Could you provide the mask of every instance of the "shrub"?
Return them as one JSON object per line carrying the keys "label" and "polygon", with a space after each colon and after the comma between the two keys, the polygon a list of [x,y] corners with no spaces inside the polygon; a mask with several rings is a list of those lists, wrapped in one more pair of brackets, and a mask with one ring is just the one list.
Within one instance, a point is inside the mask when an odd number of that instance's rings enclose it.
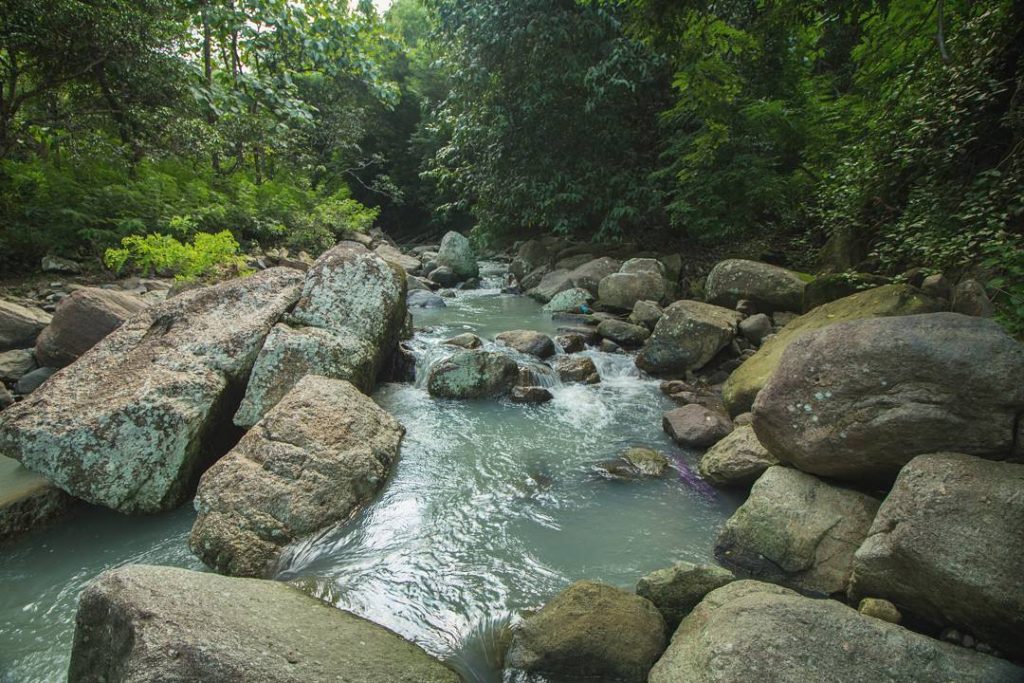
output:
{"label": "shrub", "polygon": [[108,268],[120,274],[128,270],[143,275],[173,275],[180,279],[194,279],[228,271],[245,272],[245,261],[238,253],[239,245],[231,233],[226,230],[215,234],[196,233],[191,243],[183,243],[171,236],[161,234],[133,235],[121,239],[121,248],[111,248],[106,251],[104,261]]}

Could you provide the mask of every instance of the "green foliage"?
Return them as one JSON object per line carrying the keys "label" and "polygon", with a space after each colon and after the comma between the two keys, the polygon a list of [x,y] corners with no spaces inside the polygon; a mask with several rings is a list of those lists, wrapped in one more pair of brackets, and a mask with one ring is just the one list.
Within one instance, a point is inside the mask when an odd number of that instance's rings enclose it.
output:
{"label": "green foliage", "polygon": [[229,271],[236,274],[245,272],[245,259],[238,255],[239,244],[228,230],[214,234],[201,232],[195,234],[191,243],[183,243],[171,236],[161,234],[133,235],[121,239],[121,247],[108,249],[103,257],[107,267],[120,274],[129,271],[145,276],[152,275],[175,276],[179,279],[189,280]]}

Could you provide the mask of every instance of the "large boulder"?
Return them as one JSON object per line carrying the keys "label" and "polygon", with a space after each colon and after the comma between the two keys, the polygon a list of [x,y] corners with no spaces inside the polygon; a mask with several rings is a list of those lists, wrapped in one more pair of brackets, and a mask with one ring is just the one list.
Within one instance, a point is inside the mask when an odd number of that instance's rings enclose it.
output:
{"label": "large boulder", "polygon": [[650,673],[649,683],[729,683],[756,681],[787,683],[877,683],[881,681],[954,681],[966,683],[1008,683],[1021,680],[1024,670],[1006,661],[932,639],[890,623],[862,615],[835,600],[807,598],[783,587],[754,581],[737,581],[711,592],[681,623],[664,655]]}
{"label": "large boulder", "polygon": [[222,573],[239,576],[262,577],[270,574],[283,547],[346,519],[378,491],[397,457],[404,430],[397,421],[349,382],[310,375],[302,379],[238,444],[203,475],[195,501],[198,514],[188,544],[207,565]]}
{"label": "large boulder", "polygon": [[917,455],[946,449],[999,459],[1011,455],[1017,421],[1024,410],[1024,346],[1008,336],[998,323],[948,312],[923,315],[869,319],[842,323],[801,337],[788,346],[769,382],[759,394],[753,408],[753,424],[759,440],[778,458],[808,472],[830,477],[886,484],[891,483],[901,467]]}
{"label": "large boulder", "polygon": [[40,335],[35,346],[35,353],[40,365],[59,368],[70,364],[134,314],[146,308],[147,303],[137,296],[126,292],[89,287],[76,290],[58,304],[51,323]]}
{"label": "large boulder", "polygon": [[549,246],[538,240],[528,240],[522,244],[510,266],[510,271],[514,276],[521,283],[528,274],[543,266],[549,266],[554,258]]}
{"label": "large boulder", "polygon": [[590,581],[580,581],[573,584],[545,605],[539,612],[526,618],[514,634],[508,657],[508,665],[514,668],[548,676],[556,680],[586,680],[619,681],[625,683],[645,681],[647,674],[666,646],[665,623],[657,608],[646,599],[614,587]]}
{"label": "large boulder", "polygon": [[751,485],[770,467],[778,463],[777,459],[761,444],[750,425],[743,425],[738,427],[704,453],[698,465],[700,475],[710,483],[716,486],[735,486],[746,487]]}
{"label": "large boulder", "polygon": [[475,252],[468,238],[454,231],[449,231],[442,239],[436,260],[439,266],[450,268],[460,280],[464,280],[479,276],[479,267]]}
{"label": "large boulder", "polygon": [[237,426],[250,427],[257,422],[308,373],[350,381],[366,393],[371,390],[381,369],[397,347],[406,318],[406,294],[405,275],[401,268],[387,263],[361,245],[351,242],[342,242],[319,257],[307,274],[299,300],[287,320],[276,327],[259,353],[244,398],[234,419]]}
{"label": "large boulder", "polygon": [[500,333],[494,337],[496,341],[521,353],[544,359],[555,354],[555,344],[551,337],[542,333],[530,330],[513,330]]}
{"label": "large boulder", "polygon": [[443,398],[472,399],[503,395],[509,392],[518,379],[519,371],[517,363],[505,354],[476,350],[468,350],[459,352],[450,357],[435,364],[430,368],[427,384],[430,395]]}
{"label": "large boulder", "polygon": [[658,273],[647,270],[632,272],[619,272],[607,276],[600,281],[598,289],[598,299],[603,306],[613,309],[625,311],[631,311],[637,302],[643,300],[652,300],[658,302],[665,300],[668,292],[665,280]]}
{"label": "large boulder", "polygon": [[697,565],[687,562],[678,562],[670,567],[656,570],[646,575],[638,582],[636,591],[638,595],[651,601],[661,611],[670,632],[674,632],[680,623],[704,598],[708,593],[736,580],[735,575],[727,569],[712,565]]}
{"label": "large boulder", "polygon": [[563,269],[557,269],[547,272],[537,284],[528,290],[527,295],[534,299],[543,303],[548,303],[557,295],[563,292],[574,288],[570,276],[570,271]]}
{"label": "large boulder", "polygon": [[459,676],[419,648],[381,626],[317,600],[282,582],[227,577],[168,567],[129,565],[105,572],[87,586],[80,597],[68,678],[69,683],[125,683],[201,681],[211,683],[258,681],[269,683],[458,683]]}
{"label": "large boulder", "polygon": [[844,592],[848,586],[853,566],[854,553],[866,536],[880,502],[865,494],[831,485],[811,475],[786,467],[772,466],[755,483],[747,500],[726,523],[716,542],[715,555],[725,565],[744,575],[790,586],[806,591],[828,595]]}
{"label": "large boulder", "polygon": [[48,313],[38,308],[26,306],[0,299],[0,351],[29,348],[33,346],[42,330],[51,322],[52,316]]}
{"label": "large boulder", "polygon": [[864,543],[856,553],[851,595],[887,598],[906,611],[940,626],[954,626],[1018,658],[1024,658],[1024,581],[1021,576],[1024,530],[1024,465],[993,462],[962,454],[942,453],[918,456],[903,468],[890,494],[883,503]]}
{"label": "large boulder", "polygon": [[684,300],[676,302],[666,308],[650,337],[636,359],[637,366],[649,373],[657,375],[680,374],[703,367],[734,339],[741,316],[738,312],[697,301]]}
{"label": "large boulder", "polygon": [[598,295],[600,282],[606,277],[618,272],[621,266],[621,262],[611,257],[599,257],[577,267],[571,271],[570,276],[573,287],[585,289],[592,295],[596,297]]}
{"label": "large boulder", "polygon": [[421,266],[421,262],[417,257],[405,254],[399,248],[387,243],[383,243],[374,248],[375,253],[388,263],[400,266],[407,273],[414,273],[420,270]]}
{"label": "large boulder", "polygon": [[224,427],[242,392],[257,355],[272,325],[298,299],[303,273],[288,268],[275,268],[213,286],[190,290],[136,314],[71,365],[60,371],[28,398],[0,413],[0,451],[43,475],[74,496],[127,513],[156,512],[174,508],[189,496],[201,472],[232,432]]}
{"label": "large boulder", "polygon": [[736,415],[750,411],[757,394],[772,374],[781,356],[790,343],[804,334],[840,322],[859,319],[933,312],[940,310],[940,305],[924,296],[908,285],[887,285],[855,294],[818,307],[788,323],[773,336],[765,341],[758,351],[731,374],[723,389],[725,402],[731,414]]}
{"label": "large boulder", "polygon": [[553,296],[543,307],[544,311],[552,313],[578,313],[582,308],[587,306],[593,301],[593,297],[588,290],[580,288],[572,288],[560,292]]}
{"label": "large boulder", "polygon": [[809,278],[793,271],[765,263],[738,259],[730,259],[718,263],[708,275],[705,290],[707,300],[711,303],[734,309],[740,300],[748,300],[756,306],[758,311],[765,313],[777,311],[802,311],[804,289]]}

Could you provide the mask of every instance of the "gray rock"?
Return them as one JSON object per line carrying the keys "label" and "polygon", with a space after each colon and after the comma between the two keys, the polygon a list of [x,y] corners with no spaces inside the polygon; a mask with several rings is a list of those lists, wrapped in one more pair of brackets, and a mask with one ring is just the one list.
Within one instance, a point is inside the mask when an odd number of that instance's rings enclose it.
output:
{"label": "gray rock", "polygon": [[663,316],[664,310],[657,302],[645,300],[640,300],[634,306],[632,312],[629,317],[629,321],[633,324],[643,326],[649,330],[653,330],[658,322]]}
{"label": "gray rock", "polygon": [[[570,276],[570,272],[563,269],[548,271],[536,285],[532,287],[527,291],[527,295],[536,300],[545,303],[549,303],[554,297],[560,293],[574,288]],[[524,287],[527,285],[524,280]]]}
{"label": "gray rock", "polygon": [[173,509],[189,496],[205,463],[216,454],[218,439],[251,370],[256,356],[273,323],[298,299],[302,273],[275,267],[244,278],[186,292],[138,313],[23,401],[0,413],[0,452],[19,460],[74,496],[128,513],[151,512]]}
{"label": "gray rock", "polygon": [[41,268],[43,272],[77,274],[82,272],[82,268],[80,264],[72,260],[53,255],[46,255],[41,260]]}
{"label": "gray rock", "polygon": [[542,266],[529,272],[520,282],[520,290],[526,292],[538,286],[546,275],[551,272],[551,268],[547,266]]}
{"label": "gray rock", "polygon": [[552,259],[552,254],[549,248],[539,240],[528,240],[522,244],[515,258],[510,265],[510,271],[521,284],[528,274],[543,266],[550,266]]}
{"label": "gray rock", "polygon": [[557,680],[586,680],[619,681],[626,683],[645,681],[648,672],[666,647],[665,622],[655,606],[643,598],[614,587],[590,581],[580,581],[573,584],[546,604],[539,612],[527,617],[515,632],[507,663],[513,668],[542,674]]}
{"label": "gray rock", "polygon": [[410,276],[406,278],[407,286],[407,290],[410,296],[412,292],[417,291],[431,291],[431,290],[424,278],[414,276]]}
{"label": "gray rock", "polygon": [[264,683],[459,683],[459,676],[415,646],[385,628],[324,603],[282,582],[227,577],[175,568],[131,565],[107,571],[87,586],[80,598],[68,677],[69,683],[119,682],[124,683],[204,681],[210,683],[257,681]]}
{"label": "gray rock", "polygon": [[14,398],[9,391],[6,386],[0,383],[0,411],[14,404]]}
{"label": "gray rock", "polygon": [[39,308],[23,306],[16,303],[0,299],[0,351],[33,347],[42,330],[50,323],[52,316]]}
{"label": "gray rock", "polygon": [[772,321],[768,316],[762,313],[751,316],[747,318],[739,323],[739,330],[745,338],[755,345],[760,345],[764,338],[773,332]]}
{"label": "gray rock", "polygon": [[21,395],[28,395],[35,391],[46,382],[57,372],[58,368],[46,367],[37,368],[20,377],[15,385],[15,391]]}
{"label": "gray rock", "polygon": [[1024,583],[1021,578],[1021,549],[1024,543],[1024,465],[988,461],[963,454],[945,453],[919,456],[904,467],[873,522],[867,539],[856,552],[851,596],[888,598],[902,609],[939,626],[953,625],[1017,658],[1024,657]]}
{"label": "gray rock", "polygon": [[420,260],[414,256],[404,254],[396,247],[386,243],[382,243],[374,249],[374,252],[385,261],[391,264],[397,265],[403,269],[407,273],[414,273],[420,270],[421,266]]}
{"label": "gray rock", "polygon": [[781,460],[813,474],[888,485],[900,469],[916,455],[948,449],[986,457],[1005,458],[1012,450],[1017,417],[1024,411],[1024,348],[992,321],[950,313],[930,314],[855,320],[805,334],[790,343],[771,378],[758,395],[754,405],[754,429],[763,445]]}
{"label": "gray rock", "polygon": [[572,270],[593,260],[593,254],[586,253],[569,256],[561,259],[555,263],[555,268],[558,269]]}
{"label": "gray rock", "polygon": [[635,348],[641,346],[650,335],[649,330],[645,327],[617,320],[605,320],[600,323],[597,330],[598,334],[604,338],[609,339],[626,348]]}
{"label": "gray rock", "polygon": [[860,600],[857,610],[860,614],[895,624],[901,623],[902,615],[895,605],[887,600],[876,598],[864,598]]}
{"label": "gray rock", "polygon": [[702,368],[734,339],[741,316],[738,312],[701,302],[684,300],[676,302],[666,308],[653,333],[636,359],[637,366],[649,373],[659,375],[681,373]]}
{"label": "gray rock", "polygon": [[464,334],[457,335],[444,341],[443,343],[448,345],[457,346],[466,349],[475,349],[480,348],[483,344],[482,340],[477,335],[470,333],[462,333]]}
{"label": "gray rock", "polygon": [[675,283],[679,282],[682,273],[683,265],[683,259],[682,255],[677,253],[662,256],[658,258],[659,262],[665,267],[665,278],[670,282]]}
{"label": "gray rock", "polygon": [[556,336],[555,343],[559,345],[566,354],[571,354],[581,352],[585,350],[587,337],[582,334],[576,333],[567,333]]}
{"label": "gray rock", "polygon": [[957,284],[952,293],[951,311],[969,316],[989,318],[993,315],[994,309],[982,285],[974,279],[966,279]]}
{"label": "gray rock", "polygon": [[808,598],[782,587],[754,581],[737,581],[711,592],[680,624],[667,651],[650,673],[649,683],[729,683],[759,681],[786,683],[819,683],[826,680],[841,683],[877,683],[881,681],[953,681],[968,683],[1008,683],[1021,680],[1024,671],[1008,662],[962,648],[949,645],[886,622],[864,616],[834,600]]}
{"label": "gray rock", "polygon": [[588,384],[595,384],[600,382],[600,377],[597,369],[592,359],[583,355],[568,354],[556,356],[550,363],[563,383],[580,382]]}
{"label": "gray rock", "polygon": [[601,304],[609,308],[624,311],[631,311],[638,301],[644,300],[665,301],[668,292],[665,281],[659,274],[646,271],[638,272],[621,272],[608,275],[600,281],[598,289],[598,298]]}
{"label": "gray rock", "polygon": [[726,486],[749,487],[770,467],[778,462],[758,440],[750,424],[740,426],[738,417],[733,431],[705,452],[699,463],[699,473],[705,480],[716,486]]}
{"label": "gray rock", "polygon": [[581,307],[589,305],[593,301],[593,297],[588,290],[580,288],[574,288],[565,290],[554,295],[547,304],[543,305],[543,310],[552,313],[575,313],[580,311]]}
{"label": "gray rock", "polygon": [[573,287],[585,289],[592,295],[596,297],[599,292],[599,284],[605,277],[618,272],[622,264],[618,260],[608,257],[599,257],[575,268],[570,272],[570,277]]}
{"label": "gray rock", "polygon": [[18,350],[13,350],[0,353],[0,382],[16,382],[37,367],[34,352],[30,349],[22,349]]}
{"label": "gray rock", "polygon": [[433,282],[442,287],[452,287],[460,282],[460,277],[456,274],[454,270],[446,266],[439,266],[431,270],[428,275],[428,279]]}
{"label": "gray rock", "polygon": [[452,230],[443,236],[437,256],[437,262],[441,266],[450,268],[460,281],[470,278],[479,276],[479,268],[476,255],[468,238]]}
{"label": "gray rock", "polygon": [[236,576],[269,577],[284,546],[346,520],[381,488],[397,456],[404,430],[398,422],[347,381],[307,375],[251,429],[232,450],[203,474],[195,501],[198,514],[188,542],[194,553],[216,571]]}
{"label": "gray rock", "polygon": [[0,542],[7,541],[19,535],[41,527],[60,516],[71,506],[73,499],[40,475],[26,469],[18,462],[0,455]]}
{"label": "gray rock", "polygon": [[401,268],[387,263],[361,245],[351,242],[342,242],[319,257],[306,275],[301,294],[286,323],[277,325],[259,353],[243,399],[234,419],[236,426],[249,427],[257,422],[307,374],[347,380],[369,393],[385,363],[396,351],[407,316],[405,275]]}
{"label": "gray rock", "polygon": [[678,562],[670,567],[653,571],[642,578],[637,584],[636,593],[653,603],[661,613],[670,632],[674,632],[680,623],[703,599],[709,593],[736,580],[735,575],[727,569],[712,565],[698,565],[688,562]]}
{"label": "gray rock", "polygon": [[546,334],[530,330],[513,330],[500,333],[494,337],[496,341],[521,353],[535,356],[542,359],[552,356],[555,352],[554,341]]}
{"label": "gray rock", "polygon": [[801,311],[806,280],[796,272],[765,263],[738,259],[730,259],[717,264],[708,275],[705,291],[708,302],[729,308],[735,308],[738,302],[744,299],[753,303],[761,313],[766,313],[779,310],[790,311]]}
{"label": "gray rock", "polygon": [[519,374],[518,365],[505,354],[475,350],[461,351],[431,367],[428,378],[428,390],[430,395],[443,398],[466,399],[484,398],[508,393],[516,382]]}
{"label": "gray rock", "polygon": [[663,429],[680,445],[691,448],[709,448],[730,434],[733,429],[732,423],[725,414],[695,403],[666,412],[663,417]]}
{"label": "gray rock", "polygon": [[39,336],[35,346],[35,353],[40,365],[59,368],[70,364],[133,315],[146,308],[147,302],[135,295],[123,292],[90,287],[85,287],[75,291],[58,304],[51,323]]}
{"label": "gray rock", "polygon": [[409,293],[407,297],[407,306],[410,308],[446,308],[447,305],[442,297],[428,290],[416,290]]}
{"label": "gray rock", "polygon": [[517,386],[512,389],[511,397],[512,403],[525,404],[540,404],[552,400],[553,396],[549,390],[540,386]]}
{"label": "gray rock", "polygon": [[950,301],[952,297],[952,287],[948,281],[941,273],[928,276],[924,279],[920,288],[924,294],[934,299]]}
{"label": "gray rock", "polygon": [[634,258],[626,261],[621,267],[619,273],[652,273],[665,280],[667,274],[666,267],[660,261],[650,258]]}
{"label": "gray rock", "polygon": [[827,595],[843,592],[847,589],[853,567],[854,553],[866,536],[880,502],[862,493],[833,486],[811,475],[786,467],[772,466],[755,483],[747,500],[728,521],[718,537],[715,547],[716,558],[725,565],[744,575]]}

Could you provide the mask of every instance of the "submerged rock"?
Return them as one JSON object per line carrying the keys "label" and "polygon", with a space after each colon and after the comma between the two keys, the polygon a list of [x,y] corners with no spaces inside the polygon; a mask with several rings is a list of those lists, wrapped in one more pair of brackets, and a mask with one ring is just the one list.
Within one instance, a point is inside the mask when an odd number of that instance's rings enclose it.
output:
{"label": "submerged rock", "polygon": [[509,667],[542,674],[560,680],[602,680],[628,683],[645,681],[648,672],[665,648],[666,641],[664,620],[653,604],[643,598],[614,587],[590,581],[580,581],[573,584],[546,604],[540,611],[526,618],[514,634],[508,660]]}
{"label": "submerged rock", "polygon": [[38,308],[25,306],[5,300],[0,300],[0,351],[28,348],[33,347],[41,331],[50,323],[52,318],[50,314]]}
{"label": "submerged rock", "polygon": [[298,298],[302,274],[292,269],[274,268],[243,278],[187,292],[138,313],[26,399],[0,413],[0,451],[19,460],[77,497],[127,513],[156,512],[173,508],[189,496],[202,469],[217,452],[226,421],[238,400],[257,354],[272,325]]}
{"label": "submerged rock", "polygon": [[401,269],[387,263],[361,245],[351,242],[343,242],[321,255],[306,275],[301,295],[286,323],[278,324],[259,353],[242,402],[234,419],[237,426],[248,427],[257,422],[308,373],[350,381],[365,393],[371,390],[379,373],[398,345],[407,314],[405,277]]}
{"label": "submerged rock", "polygon": [[938,626],[953,625],[1016,657],[1024,657],[1024,582],[1021,577],[1021,550],[1024,544],[1024,465],[994,462],[962,454],[944,453],[919,456],[906,465],[883,503],[864,543],[856,552],[851,596],[886,598],[905,610]]}
{"label": "submerged rock", "polygon": [[479,268],[476,255],[468,238],[454,231],[451,231],[444,235],[439,248],[436,260],[440,266],[450,268],[460,281],[479,276]]}
{"label": "submerged rock", "polygon": [[709,448],[727,436],[733,429],[733,425],[727,416],[719,412],[694,403],[666,412],[663,417],[663,429],[680,445],[692,448]]}
{"label": "submerged rock", "polygon": [[321,602],[282,582],[234,578],[167,567],[130,565],[105,572],[87,586],[80,598],[68,677],[69,683],[173,681],[217,682],[256,681],[263,683],[324,683],[342,681],[365,683],[459,683],[458,675],[414,645],[381,626]]}
{"label": "submerged rock", "polygon": [[708,593],[736,580],[732,572],[724,568],[712,565],[698,565],[687,562],[678,562],[670,567],[653,571],[642,578],[637,584],[636,593],[652,602],[659,610],[663,616],[670,632],[674,632],[680,623],[703,599]]}
{"label": "submerged rock", "polygon": [[544,359],[554,355],[555,351],[554,341],[546,334],[530,330],[513,330],[500,333],[495,336],[495,340],[521,353]]}
{"label": "submerged rock", "polygon": [[660,375],[681,373],[702,368],[734,339],[741,316],[738,312],[701,302],[684,300],[676,302],[666,308],[663,316],[656,325],[653,333],[637,356],[636,365],[651,374]]}
{"label": "submerged rock", "polygon": [[630,464],[638,470],[641,474],[651,477],[660,477],[666,472],[669,466],[668,458],[661,452],[649,448],[641,447],[632,447],[625,450],[621,455],[622,459]]}
{"label": "submerged rock", "polygon": [[736,428],[728,435],[709,449],[700,459],[699,470],[701,477],[716,486],[751,486],[769,467],[779,463],[759,441],[751,426],[737,423]]}
{"label": "submerged rock", "polygon": [[877,683],[881,681],[954,681],[966,683],[1008,683],[1022,679],[1024,671],[1008,662],[935,640],[889,623],[864,616],[835,600],[807,598],[780,586],[753,581],[737,581],[711,592],[680,624],[666,652],[650,673],[649,683],[730,683],[754,681],[773,681],[789,683],[819,683],[824,680],[845,683]]}
{"label": "submerged rock", "polygon": [[146,308],[147,303],[135,295],[117,291],[90,287],[77,290],[58,304],[51,324],[40,334],[35,347],[35,353],[40,365],[58,368],[70,364],[120,325],[132,315]]}
{"label": "submerged rock", "polygon": [[310,375],[303,378],[234,448],[203,475],[195,501],[198,513],[188,543],[195,554],[216,571],[236,576],[267,577],[283,548],[288,544],[346,519],[380,489],[397,457],[404,430],[395,419],[348,382]]}
{"label": "submerged rock", "polygon": [[888,484],[913,456],[947,449],[998,459],[1009,455],[1013,447],[1018,416],[1024,412],[1024,348],[993,321],[950,313],[880,318],[845,322],[805,335],[790,344],[754,405],[754,428],[761,442],[778,458],[805,471],[829,477]]}
{"label": "submerged rock", "polygon": [[726,523],[715,544],[715,555],[719,561],[745,575],[827,595],[844,592],[848,586],[853,566],[854,553],[866,536],[880,501],[861,493],[833,486],[810,475],[786,467],[772,466],[755,483],[747,500]]}
{"label": "submerged rock", "polygon": [[711,303],[734,309],[740,300],[746,300],[754,304],[759,312],[766,313],[778,310],[802,311],[804,287],[810,278],[774,265],[741,259],[731,259],[717,263],[708,276],[705,289],[707,300]]}
{"label": "submerged rock", "polygon": [[519,375],[519,368],[515,361],[504,354],[477,350],[468,350],[459,352],[449,358],[435,364],[430,370],[427,384],[429,393],[434,397],[461,399],[469,399],[482,398],[507,394],[516,382]]}

